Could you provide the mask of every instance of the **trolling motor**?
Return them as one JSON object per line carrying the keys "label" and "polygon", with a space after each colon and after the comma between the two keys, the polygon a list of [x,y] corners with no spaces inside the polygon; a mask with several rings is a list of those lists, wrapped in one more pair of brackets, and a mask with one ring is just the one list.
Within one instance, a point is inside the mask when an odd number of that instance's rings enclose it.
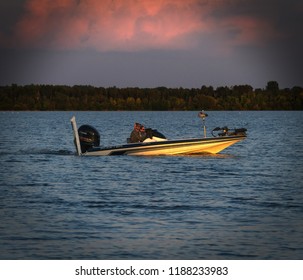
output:
{"label": "trolling motor", "polygon": [[202,111],[198,113],[198,118],[199,116],[202,120],[204,134],[204,138],[206,138],[206,129],[205,120],[208,115],[208,114],[203,111],[205,110],[202,110]]}
{"label": "trolling motor", "polygon": [[218,127],[214,128],[211,133],[214,137],[231,136],[246,136],[246,133],[247,129],[245,128],[240,128],[230,129],[226,126],[222,127],[223,128]]}

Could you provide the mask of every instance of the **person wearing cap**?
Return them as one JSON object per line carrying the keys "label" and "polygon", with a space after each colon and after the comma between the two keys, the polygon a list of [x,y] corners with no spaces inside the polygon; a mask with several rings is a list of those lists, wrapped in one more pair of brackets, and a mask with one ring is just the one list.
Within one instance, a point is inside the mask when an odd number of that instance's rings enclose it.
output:
{"label": "person wearing cap", "polygon": [[140,142],[143,142],[147,137],[147,135],[144,125],[141,125],[140,127],[139,134]]}

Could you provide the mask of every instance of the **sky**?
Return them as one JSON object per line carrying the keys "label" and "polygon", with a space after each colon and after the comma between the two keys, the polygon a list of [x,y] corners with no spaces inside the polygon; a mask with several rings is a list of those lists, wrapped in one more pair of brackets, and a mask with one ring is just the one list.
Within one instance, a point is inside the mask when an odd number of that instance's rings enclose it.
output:
{"label": "sky", "polygon": [[217,87],[249,84],[255,88],[265,88],[268,81],[277,81],[281,88],[297,86],[303,86],[303,0],[106,0],[0,0],[0,85],[52,84],[61,85],[89,85],[101,87],[156,87],[161,86],[170,87],[199,88],[204,85]]}

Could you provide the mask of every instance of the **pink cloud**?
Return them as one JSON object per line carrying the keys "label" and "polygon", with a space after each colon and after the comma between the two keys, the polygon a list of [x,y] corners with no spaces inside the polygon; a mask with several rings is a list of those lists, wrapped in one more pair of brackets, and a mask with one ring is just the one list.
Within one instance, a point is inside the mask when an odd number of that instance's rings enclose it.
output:
{"label": "pink cloud", "polygon": [[264,22],[246,16],[214,18],[212,14],[218,7],[223,8],[239,0],[230,1],[216,0],[211,1],[201,0],[114,0],[28,0],[25,7],[25,11],[22,17],[16,24],[13,39],[13,43],[31,48],[72,49],[94,49],[99,51],[124,50],[128,51],[150,49],[181,49],[198,47],[204,34],[226,34],[225,40],[231,44],[253,43],[260,40],[260,35],[264,30],[264,26],[269,33],[271,28]]}

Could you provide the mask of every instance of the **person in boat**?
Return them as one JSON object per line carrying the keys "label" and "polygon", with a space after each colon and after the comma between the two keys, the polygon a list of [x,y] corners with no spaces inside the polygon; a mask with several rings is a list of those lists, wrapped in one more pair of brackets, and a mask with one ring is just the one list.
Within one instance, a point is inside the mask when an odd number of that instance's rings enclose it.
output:
{"label": "person in boat", "polygon": [[140,125],[141,126],[139,123],[135,123],[134,126],[134,128],[130,135],[129,142],[131,143],[135,143],[140,141],[139,133],[140,129]]}
{"label": "person in boat", "polygon": [[147,137],[145,129],[145,127],[139,123],[136,123],[135,122],[133,132],[132,130],[129,140],[130,144],[131,143],[143,142],[146,138]]}
{"label": "person in boat", "polygon": [[139,133],[140,141],[141,142],[143,142],[147,137],[146,129],[145,128],[143,124],[142,126],[141,124]]}

